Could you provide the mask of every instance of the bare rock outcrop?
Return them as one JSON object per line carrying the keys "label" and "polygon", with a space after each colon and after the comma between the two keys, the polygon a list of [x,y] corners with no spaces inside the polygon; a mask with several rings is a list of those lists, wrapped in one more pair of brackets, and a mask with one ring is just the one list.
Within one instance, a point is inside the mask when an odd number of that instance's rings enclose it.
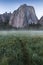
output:
{"label": "bare rock outcrop", "polygon": [[30,26],[28,25],[32,23],[33,25],[33,23],[36,24],[37,24],[38,20],[36,15],[35,12],[34,8],[31,6],[29,6],[25,4],[23,5],[22,5],[16,10],[15,10],[11,16],[9,23],[9,25],[11,25],[13,27],[20,28],[24,28]]}
{"label": "bare rock outcrop", "polygon": [[42,16],[39,21],[40,24],[43,25],[43,16]]}

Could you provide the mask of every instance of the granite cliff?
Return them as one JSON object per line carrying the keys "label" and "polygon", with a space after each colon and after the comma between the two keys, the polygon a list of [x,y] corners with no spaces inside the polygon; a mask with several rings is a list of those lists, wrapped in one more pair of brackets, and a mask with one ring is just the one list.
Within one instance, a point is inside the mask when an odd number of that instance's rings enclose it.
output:
{"label": "granite cliff", "polygon": [[13,27],[20,28],[24,28],[30,26],[28,25],[32,23],[33,25],[33,23],[36,24],[37,24],[38,20],[38,18],[36,16],[34,8],[31,6],[29,6],[25,4],[23,5],[21,5],[16,11],[15,10],[11,16],[9,23],[9,25],[11,25]]}
{"label": "granite cliff", "polygon": [[0,14],[0,29],[7,29],[5,30],[10,29],[31,29],[29,28],[34,29],[43,29],[43,15],[40,19],[39,21],[36,15],[35,10],[33,6],[29,6],[25,4],[24,4],[22,5],[16,10],[12,13],[9,13],[5,12],[4,14]]}

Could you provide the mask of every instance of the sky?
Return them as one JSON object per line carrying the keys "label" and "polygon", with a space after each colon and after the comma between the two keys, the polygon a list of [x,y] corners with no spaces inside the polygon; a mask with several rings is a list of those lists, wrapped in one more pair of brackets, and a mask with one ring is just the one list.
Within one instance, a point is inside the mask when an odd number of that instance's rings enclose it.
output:
{"label": "sky", "polygon": [[43,0],[0,0],[0,14],[2,14],[6,12],[9,12],[7,13],[12,12],[17,9],[20,5],[25,4],[30,5],[28,6],[33,6],[35,10],[36,14],[39,20],[43,15]]}

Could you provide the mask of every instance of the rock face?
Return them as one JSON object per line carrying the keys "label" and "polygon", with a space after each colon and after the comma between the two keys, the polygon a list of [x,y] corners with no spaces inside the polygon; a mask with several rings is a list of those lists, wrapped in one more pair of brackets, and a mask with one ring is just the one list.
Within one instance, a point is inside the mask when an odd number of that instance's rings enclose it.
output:
{"label": "rock face", "polygon": [[0,15],[0,22],[3,21],[1,22],[6,22],[10,20],[11,13],[9,13],[5,12],[5,13]]}
{"label": "rock face", "polygon": [[0,29],[4,29],[8,27],[9,26],[9,22],[11,15],[11,13],[9,13],[5,12],[4,14],[0,14]]}
{"label": "rock face", "polygon": [[39,21],[40,24],[43,25],[43,16],[42,16]]}
{"label": "rock face", "polygon": [[36,16],[34,8],[32,6],[28,6],[25,4],[23,5],[21,5],[16,11],[15,10],[11,16],[9,23],[9,25],[11,25],[13,27],[20,28],[24,28],[28,26],[30,26],[28,25],[32,23],[33,25],[33,23],[36,24],[37,24],[38,20]]}

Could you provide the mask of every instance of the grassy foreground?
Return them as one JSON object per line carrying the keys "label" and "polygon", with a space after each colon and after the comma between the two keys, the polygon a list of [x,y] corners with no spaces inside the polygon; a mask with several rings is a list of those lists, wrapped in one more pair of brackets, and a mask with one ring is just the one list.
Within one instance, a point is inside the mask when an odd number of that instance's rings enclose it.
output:
{"label": "grassy foreground", "polygon": [[26,36],[19,37],[21,36],[12,36],[14,35],[9,36],[11,35],[5,36],[0,35],[0,65],[43,65],[43,37],[38,36],[36,37],[37,36],[29,37],[31,36],[25,37]]}

